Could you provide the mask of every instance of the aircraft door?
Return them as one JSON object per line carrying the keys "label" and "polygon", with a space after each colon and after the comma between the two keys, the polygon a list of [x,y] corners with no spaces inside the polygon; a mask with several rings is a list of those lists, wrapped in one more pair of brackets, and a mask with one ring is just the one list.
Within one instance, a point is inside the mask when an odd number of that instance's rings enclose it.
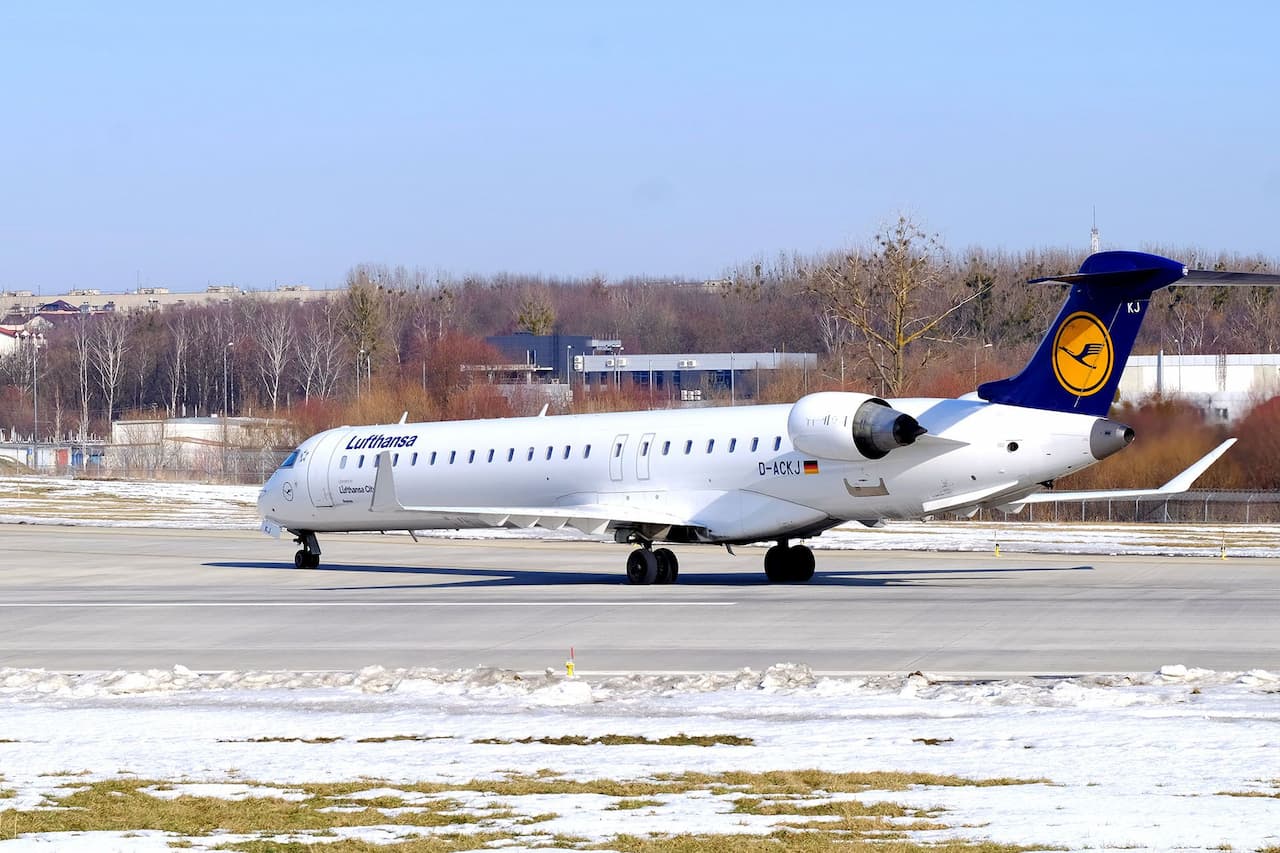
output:
{"label": "aircraft door", "polygon": [[654,433],[647,433],[641,436],[637,452],[637,480],[648,480],[650,476],[650,459],[654,449]]}
{"label": "aircraft door", "polygon": [[619,482],[623,479],[625,449],[628,438],[628,434],[620,434],[615,437],[610,450],[610,475],[612,481]]}
{"label": "aircraft door", "polygon": [[307,466],[308,491],[312,504],[317,507],[328,507],[334,505],[333,494],[330,484],[330,474],[336,456],[341,449],[344,436],[341,432],[333,431],[320,440],[313,451]]}

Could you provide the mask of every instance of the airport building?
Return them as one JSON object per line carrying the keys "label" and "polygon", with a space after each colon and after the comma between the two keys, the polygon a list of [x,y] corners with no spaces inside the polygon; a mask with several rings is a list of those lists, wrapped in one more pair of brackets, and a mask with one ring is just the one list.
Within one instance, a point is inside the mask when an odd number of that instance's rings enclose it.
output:
{"label": "airport building", "polygon": [[496,384],[534,384],[567,385],[570,392],[576,388],[589,392],[609,387],[641,388],[674,401],[695,402],[711,392],[728,394],[732,399],[749,400],[755,398],[763,374],[779,370],[816,371],[818,356],[814,353],[761,352],[757,353],[627,353],[621,340],[575,335],[538,335],[519,333],[485,339],[511,361],[505,365],[469,365],[468,371],[485,370]]}
{"label": "airport building", "polygon": [[1280,355],[1268,354],[1212,355],[1160,355],[1130,356],[1120,382],[1119,393],[1122,400],[1136,403],[1153,396],[1177,397],[1189,400],[1202,409],[1209,420],[1226,423],[1238,420],[1254,406],[1280,394]]}

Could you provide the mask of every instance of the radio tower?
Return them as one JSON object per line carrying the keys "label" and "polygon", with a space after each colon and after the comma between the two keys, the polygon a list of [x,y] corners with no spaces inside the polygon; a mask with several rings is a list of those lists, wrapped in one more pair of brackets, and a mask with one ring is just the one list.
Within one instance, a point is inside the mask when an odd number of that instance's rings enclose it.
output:
{"label": "radio tower", "polygon": [[1093,210],[1093,223],[1091,231],[1091,255],[1100,251],[1100,238],[1099,231],[1096,224],[1096,205]]}

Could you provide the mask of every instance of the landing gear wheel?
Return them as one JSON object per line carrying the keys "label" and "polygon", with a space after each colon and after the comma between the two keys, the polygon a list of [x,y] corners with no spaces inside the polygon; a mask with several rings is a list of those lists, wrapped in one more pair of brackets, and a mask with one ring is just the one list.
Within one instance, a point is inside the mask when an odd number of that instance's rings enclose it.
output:
{"label": "landing gear wheel", "polygon": [[764,568],[768,580],[773,583],[787,582],[787,558],[789,549],[783,545],[775,545],[766,552],[764,560]]}
{"label": "landing gear wheel", "polygon": [[790,583],[807,582],[813,577],[815,566],[815,559],[811,549],[803,545],[787,546],[780,542],[766,551],[764,562],[765,573],[769,581],[775,583]]}
{"label": "landing gear wheel", "polygon": [[796,582],[807,582],[813,578],[816,563],[814,555],[811,549],[803,545],[795,545],[790,548],[787,555],[792,574],[791,581]]}
{"label": "landing gear wheel", "polygon": [[660,548],[652,551],[657,560],[657,568],[656,583],[663,584],[675,583],[678,577],[679,568],[677,556],[670,549]]}
{"label": "landing gear wheel", "polygon": [[628,582],[632,584],[645,585],[654,583],[658,574],[658,557],[651,551],[644,548],[635,549],[629,556],[626,567]]}
{"label": "landing gear wheel", "polygon": [[312,553],[304,549],[300,549],[295,554],[295,568],[302,569],[314,569],[318,568],[320,560],[320,555]]}

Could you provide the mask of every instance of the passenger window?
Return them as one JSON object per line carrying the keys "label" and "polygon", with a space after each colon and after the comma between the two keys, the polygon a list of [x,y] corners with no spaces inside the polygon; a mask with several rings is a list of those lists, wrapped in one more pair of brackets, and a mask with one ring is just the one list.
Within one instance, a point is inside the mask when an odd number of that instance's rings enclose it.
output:
{"label": "passenger window", "polygon": [[374,455],[373,458],[373,467],[378,469],[380,462],[380,455]]}
{"label": "passenger window", "polygon": [[591,450],[591,444],[586,444],[584,448],[584,452],[583,457],[585,459],[589,458]]}
{"label": "passenger window", "polygon": [[553,446],[548,446],[546,452],[546,460],[550,461],[553,455],[554,450]]}
{"label": "passenger window", "polygon": [[514,448],[509,448],[508,457],[508,462],[512,462],[514,459]]}
{"label": "passenger window", "polygon": [[780,450],[781,444],[781,436],[776,436],[774,444],[774,451],[776,452]]}
{"label": "passenger window", "polygon": [[623,443],[620,442],[615,444],[614,453],[614,457],[616,458],[620,457],[623,449]]}
{"label": "passenger window", "polygon": [[419,454],[415,451],[412,455],[410,464],[415,467],[417,464]]}
{"label": "passenger window", "polygon": [[684,451],[685,455],[689,455],[691,453],[692,445],[693,444],[692,440],[687,440]]}
{"label": "passenger window", "polygon": [[393,467],[398,466],[399,454],[397,453],[393,455]]}
{"label": "passenger window", "polygon": [[571,447],[567,444],[564,449],[564,453],[563,457],[565,460],[569,459],[571,452]]}
{"label": "passenger window", "polygon": [[662,449],[662,455],[666,456],[669,452],[671,444],[672,443],[668,440],[664,441]]}
{"label": "passenger window", "polygon": [[706,451],[709,454],[713,452],[715,440],[713,439],[708,439]]}
{"label": "passenger window", "polygon": [[348,457],[345,455],[340,458],[340,469],[345,469],[347,462]]}
{"label": "passenger window", "polygon": [[437,451],[432,451],[430,457],[429,461],[429,465],[434,466],[436,463],[437,455]]}
{"label": "passenger window", "polygon": [[736,438],[730,439],[728,450],[729,453],[733,453],[736,448]]}
{"label": "passenger window", "polygon": [[475,459],[476,451],[470,449],[468,459],[468,464],[473,464]]}
{"label": "passenger window", "polygon": [[529,447],[528,451],[527,460],[529,462],[533,461],[535,451],[535,447]]}
{"label": "passenger window", "polygon": [[757,452],[759,443],[759,437],[753,437],[751,443],[751,447],[750,449],[752,453]]}
{"label": "passenger window", "polygon": [[641,455],[646,456],[648,455],[650,443],[646,441],[642,443],[641,450]]}
{"label": "passenger window", "polygon": [[365,457],[362,453],[358,458],[357,468],[362,470]]}
{"label": "passenger window", "polygon": [[491,464],[494,460],[495,454],[495,449],[491,449],[488,451],[487,462]]}
{"label": "passenger window", "polygon": [[456,457],[456,451],[450,451],[449,458],[449,464],[452,465],[455,463]]}

